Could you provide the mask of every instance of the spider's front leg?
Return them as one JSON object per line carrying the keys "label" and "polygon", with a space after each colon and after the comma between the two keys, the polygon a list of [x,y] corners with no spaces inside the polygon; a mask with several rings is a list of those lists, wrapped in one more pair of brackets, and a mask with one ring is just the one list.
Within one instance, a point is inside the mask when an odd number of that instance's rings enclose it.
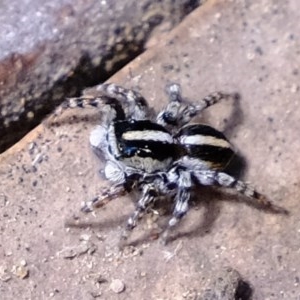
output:
{"label": "spider's front leg", "polygon": [[122,234],[120,244],[121,249],[124,245],[129,236],[131,231],[136,227],[138,219],[142,216],[142,215],[157,198],[159,195],[156,187],[155,184],[151,183],[143,183],[141,184],[142,190],[142,195],[138,202],[137,202],[135,211],[134,212],[129,218],[127,221],[126,227]]}
{"label": "spider's front leg", "polygon": [[217,103],[223,99],[232,98],[238,98],[238,94],[228,94],[221,92],[216,92],[208,95],[199,101],[197,105],[190,104],[183,101],[181,94],[181,90],[179,84],[173,84],[167,85],[167,93],[169,97],[169,103],[163,111],[158,114],[157,119],[157,123],[164,126],[182,126],[186,124],[194,117],[205,109],[214,104]]}
{"label": "spider's front leg", "polygon": [[81,211],[85,213],[87,213],[91,212],[96,208],[102,207],[112,200],[124,195],[128,192],[127,191],[124,184],[119,184],[117,185],[113,185],[113,186],[109,188],[105,188],[102,193],[101,193],[92,199],[87,201],[82,202]]}
{"label": "spider's front leg", "polygon": [[188,211],[189,207],[190,193],[190,189],[188,188],[180,188],[175,197],[175,207],[173,211],[173,216],[169,221],[167,227],[162,234],[161,239],[161,240],[164,245],[167,244],[170,233],[186,214]]}
{"label": "spider's front leg", "polygon": [[100,95],[118,100],[123,105],[125,105],[124,109],[126,118],[131,118],[135,120],[143,120],[149,118],[149,110],[148,105],[145,99],[141,94],[134,90],[128,89],[125,88],[112,83],[108,83],[106,84],[101,84],[96,87],[96,89],[100,94]]}
{"label": "spider's front leg", "polygon": [[[92,199],[82,203],[81,211],[86,213],[91,212],[96,208],[101,207],[105,205],[112,200],[113,200],[128,193],[133,189],[135,185],[135,181],[139,175],[134,173],[132,174],[127,174],[125,170],[119,165],[112,161],[108,161],[105,167],[104,172],[105,178],[114,183],[111,187],[105,189],[98,195]],[[130,173],[130,168],[128,168],[127,172]]]}
{"label": "spider's front leg", "polygon": [[[176,191],[174,199],[175,205],[173,212],[173,217],[169,221],[167,227],[164,231],[161,237],[162,244],[167,244],[170,233],[186,214],[189,208],[189,202],[191,195],[192,181],[191,172],[187,169],[179,164],[177,164],[170,170],[167,175],[169,183],[166,188],[164,192],[165,194]],[[171,191],[167,191],[168,188]]]}
{"label": "spider's front leg", "polygon": [[128,119],[141,120],[149,118],[150,112],[147,102],[141,94],[136,91],[124,88],[112,83],[104,83],[95,87],[95,90],[87,91],[83,96],[66,99],[56,110],[53,116],[54,118],[62,114],[64,110],[75,108],[89,108],[87,107],[101,108],[101,112],[103,113],[103,107],[108,105],[109,109],[104,112],[107,115],[105,121],[108,126],[112,121]]}
{"label": "spider's front leg", "polygon": [[98,108],[101,113],[102,117],[102,124],[107,127],[113,122],[117,120],[124,120],[126,116],[123,108],[121,104],[116,99],[104,96],[100,96],[90,95],[86,94],[79,97],[68,98],[57,108],[47,121],[46,124],[48,123],[51,124],[58,117],[63,114],[64,111],[71,109],[77,109]]}

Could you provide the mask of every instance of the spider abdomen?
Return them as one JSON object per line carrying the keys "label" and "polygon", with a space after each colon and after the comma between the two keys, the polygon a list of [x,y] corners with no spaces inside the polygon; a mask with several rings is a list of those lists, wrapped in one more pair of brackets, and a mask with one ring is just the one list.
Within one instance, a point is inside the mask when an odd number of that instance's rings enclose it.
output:
{"label": "spider abdomen", "polygon": [[234,151],[231,145],[226,138],[224,134],[210,126],[202,124],[194,124],[190,125],[187,125],[180,129],[178,133],[174,137],[178,142],[184,150],[187,155],[191,158],[201,160],[201,162],[209,168],[212,169],[222,170],[226,167],[234,155]]}
{"label": "spider abdomen", "polygon": [[118,121],[114,123],[114,131],[117,150],[120,154],[116,158],[128,166],[150,173],[163,170],[169,167],[173,161],[176,154],[176,147],[172,135],[162,126],[147,120],[142,120],[138,121],[132,120],[128,121]]}

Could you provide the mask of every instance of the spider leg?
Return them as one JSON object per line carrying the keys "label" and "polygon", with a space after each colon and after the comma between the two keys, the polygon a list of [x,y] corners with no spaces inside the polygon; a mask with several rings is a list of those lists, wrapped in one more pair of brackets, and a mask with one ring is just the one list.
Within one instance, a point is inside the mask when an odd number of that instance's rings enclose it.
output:
{"label": "spider leg", "polygon": [[117,185],[113,185],[112,187],[104,189],[102,193],[98,195],[94,198],[88,201],[82,202],[81,211],[85,213],[87,213],[91,212],[96,208],[101,207],[105,205],[112,200],[118,198],[118,197],[126,194],[127,192],[126,188],[124,184],[119,184]]}
{"label": "spider leg", "polygon": [[89,212],[93,212],[94,208],[101,207],[105,205],[112,200],[124,195],[132,190],[134,187],[139,174],[135,173],[128,168],[128,173],[123,169],[121,165],[118,165],[116,162],[108,160],[104,169],[104,174],[107,179],[114,184],[110,187],[105,189],[98,195],[92,199],[88,201],[82,203],[81,211],[88,213]]}
{"label": "spider leg", "polygon": [[96,89],[100,94],[100,95],[118,100],[120,103],[125,105],[124,109],[126,118],[131,118],[135,120],[142,120],[147,119],[149,113],[149,109],[147,103],[145,99],[141,94],[136,91],[129,89],[127,89],[112,83],[105,84],[101,84],[96,87]]}
{"label": "spider leg", "polygon": [[101,112],[105,117],[103,124],[110,125],[112,121],[128,119],[141,120],[148,119],[150,112],[147,103],[143,96],[139,93],[133,90],[127,89],[111,83],[106,84],[101,84],[96,87],[96,94],[90,95],[87,93],[80,97],[70,98],[63,102],[59,108],[54,113],[54,118],[62,114],[65,110],[73,108],[86,108],[90,107],[101,108]]}
{"label": "spider leg", "polygon": [[137,224],[137,222],[140,217],[155,200],[158,196],[158,193],[156,188],[154,184],[148,183],[144,184],[142,184],[142,195],[138,202],[137,201],[136,207],[134,212],[129,218],[127,221],[126,227],[122,234],[121,239],[121,245],[127,240],[130,234],[130,233]]}
{"label": "spider leg", "polygon": [[[192,181],[191,172],[185,167],[178,163],[171,169],[169,171],[167,175],[169,184],[167,187],[171,190],[167,193],[170,194],[172,189],[177,191],[174,198],[175,206],[173,212],[173,217],[169,221],[167,227],[164,231],[161,238],[162,243],[165,244],[168,242],[168,238],[172,230],[180,221],[184,217],[187,212],[189,208],[189,202],[191,195],[190,191],[192,186]],[[166,189],[164,192],[166,193]]]}
{"label": "spider leg", "polygon": [[233,94],[228,94],[221,92],[215,92],[208,95],[201,99],[197,105],[195,105],[189,104],[184,107],[180,113],[179,118],[179,122],[181,126],[187,124],[193,118],[198,114],[202,112],[205,109],[219,102],[224,99],[228,99],[234,97],[235,99],[236,95],[237,94],[231,95]]}
{"label": "spider leg", "polygon": [[173,216],[169,221],[167,227],[162,234],[161,239],[161,240],[163,244],[167,244],[170,233],[173,229],[181,220],[186,214],[189,208],[189,204],[188,203],[190,199],[190,190],[186,188],[181,188],[183,189],[179,189],[179,190],[175,197],[175,207],[173,211]]}
{"label": "spider leg", "polygon": [[183,106],[181,94],[181,89],[179,84],[171,84],[166,87],[166,91],[169,97],[169,103],[164,110],[160,112],[157,116],[156,121],[159,124],[163,126],[169,125],[174,126],[178,125],[178,119],[180,114],[180,110]]}
{"label": "spider leg", "polygon": [[200,184],[205,185],[218,185],[223,187],[235,189],[237,191],[241,194],[244,195],[249,202],[250,203],[256,206],[264,208],[272,212],[287,215],[288,211],[285,209],[274,204],[270,201],[263,195],[256,191],[253,187],[246,183],[231,176],[226,173],[217,171],[205,170],[198,171],[194,171],[193,174],[196,177]]}
{"label": "spider leg", "polygon": [[116,99],[103,96],[98,97],[93,95],[84,95],[80,97],[67,98],[55,111],[48,122],[54,119],[54,120],[64,112],[65,110],[77,108],[83,109],[90,108],[101,108],[101,113],[103,117],[102,124],[108,126],[114,121],[119,120],[124,120],[126,116],[124,110],[122,106]]}
{"label": "spider leg", "polygon": [[167,93],[169,97],[169,103],[163,111],[158,114],[157,119],[157,123],[164,126],[170,125],[171,126],[182,126],[186,124],[194,117],[205,109],[214,104],[217,103],[223,99],[231,98],[232,97],[236,98],[239,96],[236,94],[228,94],[221,92],[216,92],[208,95],[199,101],[197,105],[190,104],[183,101],[181,94],[181,90],[179,84],[172,84],[167,87]]}

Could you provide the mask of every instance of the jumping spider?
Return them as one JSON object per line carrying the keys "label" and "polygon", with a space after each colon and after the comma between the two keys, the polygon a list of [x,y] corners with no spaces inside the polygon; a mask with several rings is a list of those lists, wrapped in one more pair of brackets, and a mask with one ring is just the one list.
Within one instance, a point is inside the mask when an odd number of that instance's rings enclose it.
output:
{"label": "jumping spider", "polygon": [[192,118],[208,107],[223,99],[237,96],[218,92],[207,96],[194,105],[182,99],[180,87],[178,84],[171,84],[166,87],[169,98],[169,104],[155,118],[148,106],[146,101],[140,93],[112,84],[101,84],[96,87],[98,97],[85,95],[81,97],[68,99],[63,105],[62,109],[93,107],[101,108],[102,116],[102,122],[90,134],[90,144],[96,153],[106,160],[104,171],[105,177],[114,184],[99,195],[93,199],[83,203],[81,210],[85,212],[91,212],[96,207],[101,206],[123,194],[136,190],[140,191],[141,196],[137,202],[135,210],[128,220],[127,225],[122,237],[125,241],[129,232],[135,227],[140,216],[159,198],[170,198],[174,203],[173,215],[162,235],[162,240],[166,242],[170,231],[182,218],[188,212],[191,193],[196,186],[209,186],[214,185],[234,189],[254,203],[279,213],[287,213],[284,209],[274,205],[263,196],[247,184],[224,172],[224,169],[233,156],[234,152],[231,145],[223,134],[210,126],[202,124],[188,124]]}

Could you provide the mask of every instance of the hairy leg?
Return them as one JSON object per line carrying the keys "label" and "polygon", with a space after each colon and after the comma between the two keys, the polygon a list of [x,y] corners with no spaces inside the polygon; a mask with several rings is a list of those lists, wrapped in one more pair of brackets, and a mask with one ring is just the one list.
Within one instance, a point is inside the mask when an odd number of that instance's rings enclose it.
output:
{"label": "hairy leg", "polygon": [[173,217],[169,221],[167,226],[162,235],[161,239],[163,244],[167,244],[170,233],[186,214],[189,208],[189,202],[191,195],[190,191],[193,185],[192,181],[191,172],[185,167],[177,163],[173,168],[169,170],[168,175],[167,173],[168,183],[167,188],[171,189],[168,193],[167,190],[162,191],[166,194],[170,194],[175,191],[176,191],[174,198],[175,206],[173,212]]}
{"label": "hairy leg", "polygon": [[146,101],[141,94],[133,90],[127,89],[124,88],[112,83],[96,85],[96,94],[85,94],[80,97],[66,99],[54,113],[54,118],[62,114],[66,109],[83,108],[81,109],[92,107],[97,108],[101,108],[101,112],[105,119],[103,123],[109,125],[113,121],[131,118],[135,120],[143,120],[149,118],[149,114],[150,112]]}
{"label": "hairy leg", "polygon": [[91,212],[94,208],[103,206],[112,200],[124,195],[132,191],[135,187],[141,175],[135,172],[135,170],[127,167],[126,172],[122,167],[122,166],[113,161],[107,161],[106,165],[104,169],[104,174],[107,179],[113,184],[111,187],[106,188],[98,195],[91,200],[82,203],[82,208],[80,209],[84,212]]}
{"label": "hairy leg", "polygon": [[138,220],[141,216],[150,206],[150,205],[154,203],[158,196],[158,192],[155,185],[150,183],[144,183],[146,184],[142,184],[142,193],[141,197],[137,203],[136,206],[135,210],[132,215],[131,215],[127,221],[126,227],[122,234],[121,239],[120,246],[123,246],[130,234],[134,227],[136,227],[137,223]]}
{"label": "hairy leg", "polygon": [[101,193],[92,199],[84,202],[82,202],[81,210],[82,212],[87,213],[91,212],[96,208],[102,207],[112,200],[126,194],[127,192],[126,188],[124,184],[119,184],[113,186],[109,188],[105,188]]}
{"label": "hairy leg", "polygon": [[237,191],[241,194],[244,195],[249,202],[250,203],[259,207],[264,208],[271,211],[275,213],[284,214],[288,214],[288,211],[285,209],[276,205],[270,201],[263,195],[256,191],[253,187],[246,183],[231,176],[226,173],[222,172],[206,170],[194,171],[193,174],[196,177],[200,184],[205,185],[218,185],[223,187],[235,189]]}
{"label": "hairy leg", "polygon": [[102,84],[97,86],[96,89],[100,94],[100,95],[115,99],[119,101],[122,105],[125,104],[124,112],[125,111],[126,118],[131,118],[135,120],[140,120],[147,119],[149,113],[149,109],[146,101],[142,95],[136,91],[129,89],[127,89],[112,83]]}
{"label": "hairy leg", "polygon": [[157,123],[167,127],[167,125],[174,126],[182,126],[186,124],[194,117],[205,109],[214,104],[217,103],[223,99],[232,98],[236,98],[239,96],[236,94],[228,94],[221,92],[216,92],[208,95],[199,101],[197,105],[190,104],[183,101],[181,94],[181,90],[179,84],[172,84],[167,87],[167,91],[169,98],[169,103],[163,111],[158,114],[157,119]]}
{"label": "hairy leg", "polygon": [[161,237],[161,240],[163,244],[167,244],[170,233],[186,214],[188,211],[189,207],[190,193],[189,189],[183,188],[181,189],[179,189],[179,190],[175,197],[175,207],[173,211],[173,216],[169,221],[167,227],[164,231]]}

